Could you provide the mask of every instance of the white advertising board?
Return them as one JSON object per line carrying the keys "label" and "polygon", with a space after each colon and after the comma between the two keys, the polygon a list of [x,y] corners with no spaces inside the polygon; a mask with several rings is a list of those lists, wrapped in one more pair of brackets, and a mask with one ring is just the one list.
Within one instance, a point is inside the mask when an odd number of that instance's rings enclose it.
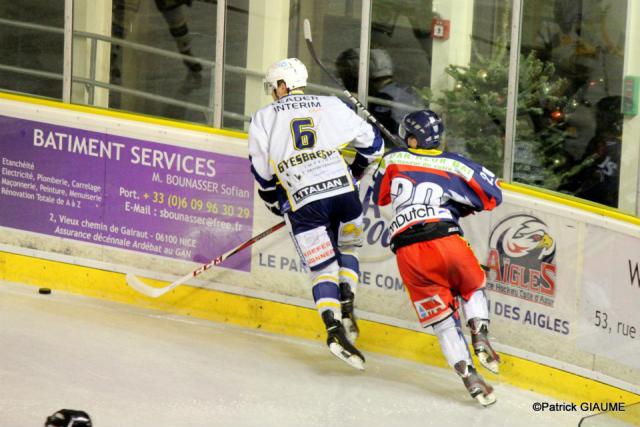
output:
{"label": "white advertising board", "polygon": [[628,365],[640,369],[640,239],[595,226],[587,225],[584,249],[584,256],[582,272],[583,284],[580,297],[582,301],[580,314],[578,347],[588,351]]}

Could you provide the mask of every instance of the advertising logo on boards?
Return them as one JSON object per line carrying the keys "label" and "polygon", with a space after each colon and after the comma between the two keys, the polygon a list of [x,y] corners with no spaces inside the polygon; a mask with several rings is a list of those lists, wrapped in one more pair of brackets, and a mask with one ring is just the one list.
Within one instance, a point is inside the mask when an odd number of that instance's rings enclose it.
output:
{"label": "advertising logo on boards", "polygon": [[556,242],[547,225],[537,217],[529,214],[516,214],[504,218],[493,227],[489,239],[489,250],[487,262],[487,289],[514,297],[552,307],[555,300],[556,282],[556,269],[555,260]]}

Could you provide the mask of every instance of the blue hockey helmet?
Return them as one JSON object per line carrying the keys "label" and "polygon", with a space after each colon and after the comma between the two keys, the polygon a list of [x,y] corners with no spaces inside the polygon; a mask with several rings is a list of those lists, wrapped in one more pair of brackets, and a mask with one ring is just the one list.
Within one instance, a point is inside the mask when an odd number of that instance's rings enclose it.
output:
{"label": "blue hockey helmet", "polygon": [[438,147],[440,144],[441,136],[445,130],[441,118],[434,112],[430,110],[418,110],[404,116],[399,126],[398,134],[406,144],[410,136],[414,136],[418,142],[418,147],[429,149]]}

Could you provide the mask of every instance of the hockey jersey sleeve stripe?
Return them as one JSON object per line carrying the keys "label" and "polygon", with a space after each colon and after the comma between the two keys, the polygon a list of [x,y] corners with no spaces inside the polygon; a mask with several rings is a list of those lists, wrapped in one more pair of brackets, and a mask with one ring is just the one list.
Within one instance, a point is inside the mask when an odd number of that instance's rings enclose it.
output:
{"label": "hockey jersey sleeve stripe", "polygon": [[488,196],[480,184],[473,178],[468,182],[469,187],[470,186],[480,199],[483,205],[483,209],[487,210],[491,210],[497,206],[497,201],[495,198]]}
{"label": "hockey jersey sleeve stripe", "polygon": [[379,131],[377,128],[373,128],[374,134],[374,138],[370,147],[356,147],[356,150],[363,155],[370,157],[377,157],[381,155],[383,150],[383,140]]}

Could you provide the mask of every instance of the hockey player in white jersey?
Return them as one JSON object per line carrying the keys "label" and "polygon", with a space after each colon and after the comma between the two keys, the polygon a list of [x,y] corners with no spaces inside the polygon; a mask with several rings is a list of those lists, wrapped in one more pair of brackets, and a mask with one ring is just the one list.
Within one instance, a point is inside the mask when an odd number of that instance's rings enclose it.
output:
{"label": "hockey player in white jersey", "polygon": [[[274,214],[284,215],[298,252],[311,274],[313,299],[327,329],[327,343],[332,353],[357,369],[364,369],[364,356],[353,346],[358,332],[353,306],[359,272],[359,264],[356,249],[362,245],[362,206],[358,196],[356,179],[361,176],[368,165],[383,153],[383,142],[379,132],[356,114],[345,103],[333,96],[304,95],[308,75],[305,65],[295,57],[275,62],[266,73],[265,89],[275,101],[253,114],[249,130],[249,151],[252,172],[259,186],[259,194]],[[339,151],[349,144],[357,151],[354,161],[348,166]]]}

